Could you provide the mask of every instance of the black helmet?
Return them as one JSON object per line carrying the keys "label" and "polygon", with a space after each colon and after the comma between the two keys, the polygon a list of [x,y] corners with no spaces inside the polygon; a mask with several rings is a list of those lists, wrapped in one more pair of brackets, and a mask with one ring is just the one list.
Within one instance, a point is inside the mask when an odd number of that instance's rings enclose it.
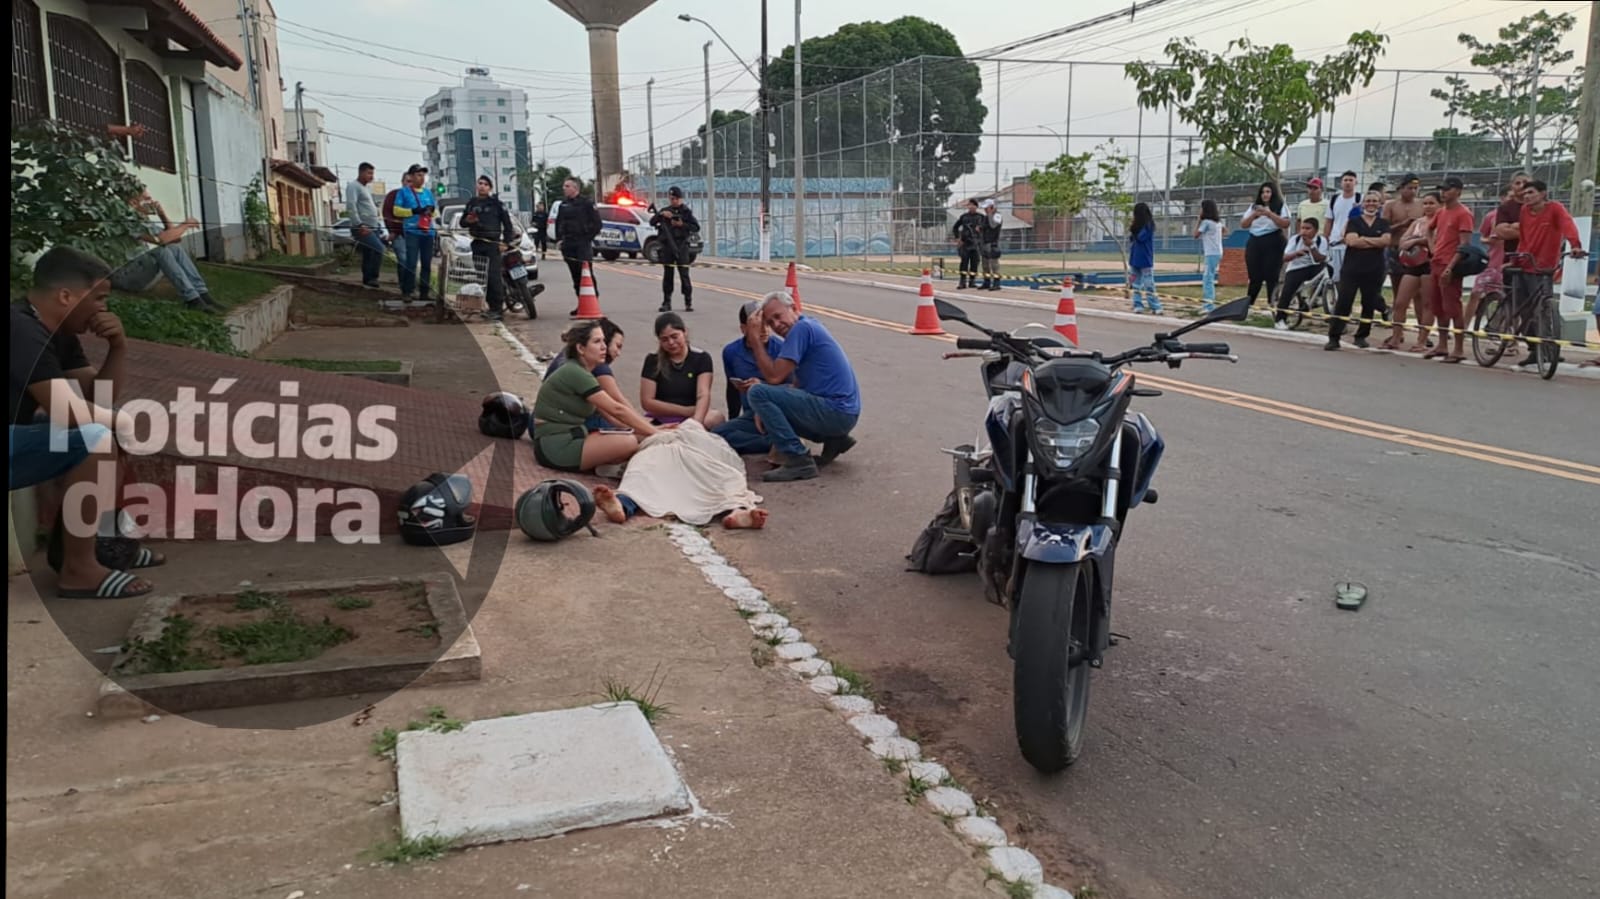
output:
{"label": "black helmet", "polygon": [[472,501],[472,484],[466,475],[435,473],[402,493],[399,505],[399,529],[402,537],[408,544],[426,546],[430,545],[441,546],[462,542],[472,537],[476,528],[477,520],[466,512]]}
{"label": "black helmet", "polygon": [[491,437],[513,439],[519,438],[526,433],[528,416],[523,400],[514,394],[502,391],[491,394],[484,398],[479,423],[480,432]]}
{"label": "black helmet", "polygon": [[1455,277],[1461,277],[1480,274],[1488,269],[1490,260],[1487,253],[1481,246],[1470,244],[1464,244],[1458,248],[1458,254],[1454,262],[1453,269]]}
{"label": "black helmet", "polygon": [[681,187],[674,185],[669,188],[668,195],[671,198],[682,198],[684,195]]}
{"label": "black helmet", "polygon": [[[542,482],[524,493],[515,504],[514,517],[522,531],[533,540],[544,542],[554,542],[585,528],[595,533],[590,522],[596,510],[596,505],[588,488],[580,482],[563,479],[550,479]],[[569,518],[563,514],[560,501],[563,494],[571,494],[576,500],[580,511],[576,518]]]}

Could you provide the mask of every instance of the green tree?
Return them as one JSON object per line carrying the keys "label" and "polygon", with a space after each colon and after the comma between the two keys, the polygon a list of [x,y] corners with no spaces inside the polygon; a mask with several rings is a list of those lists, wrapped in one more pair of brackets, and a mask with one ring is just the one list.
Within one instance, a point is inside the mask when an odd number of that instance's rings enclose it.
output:
{"label": "green tree", "polygon": [[[1103,230],[1114,236],[1121,246],[1120,226],[1132,210],[1133,198],[1121,182],[1131,160],[1112,143],[1099,145],[1093,153],[1063,155],[1030,173],[1029,180],[1034,189],[1034,209],[1053,217],[1071,220],[1084,213]],[[1067,257],[1067,245],[1063,245],[1063,264]]]}
{"label": "green tree", "polygon": [[1133,62],[1124,69],[1139,89],[1138,103],[1145,109],[1171,107],[1182,121],[1196,127],[1206,140],[1205,152],[1220,150],[1254,167],[1275,182],[1280,182],[1284,152],[1301,138],[1314,117],[1333,108],[1335,101],[1356,86],[1369,84],[1388,37],[1367,31],[1351,34],[1345,50],[1317,62],[1298,58],[1287,44],[1257,45],[1244,37],[1230,42],[1223,54],[1200,49],[1191,38],[1175,39],[1167,44],[1165,63]]}
{"label": "green tree", "polygon": [[1453,127],[1435,129],[1432,134],[1433,142],[1442,148],[1447,168],[1485,168],[1499,166],[1504,160],[1504,152],[1501,144],[1497,141],[1486,139],[1486,135],[1474,134],[1465,134]]}
{"label": "green tree", "polygon": [[12,191],[9,200],[12,293],[20,293],[31,281],[30,256],[56,246],[69,246],[97,255],[113,267],[121,266],[139,246],[139,235],[146,233],[144,222],[128,201],[144,187],[128,170],[116,143],[54,121],[44,120],[11,130]]}
{"label": "green tree", "polygon": [[1552,156],[1571,147],[1567,137],[1576,122],[1582,69],[1555,85],[1536,82],[1536,72],[1549,72],[1574,58],[1571,50],[1561,51],[1561,43],[1576,24],[1575,16],[1565,13],[1554,16],[1542,10],[1504,26],[1498,32],[1499,41],[1490,43],[1462,32],[1457,41],[1472,51],[1471,63],[1495,77],[1492,86],[1477,89],[1465,78],[1455,75],[1445,77],[1446,89],[1433,88],[1430,95],[1446,103],[1448,112],[1471,123],[1471,134],[1498,137],[1506,154],[1518,155],[1526,145],[1530,134],[1555,127],[1552,145],[1541,155]]}
{"label": "green tree", "polygon": [[[803,45],[802,118],[809,122],[805,148],[808,174],[820,177],[888,177],[898,205],[916,208],[921,225],[942,225],[951,183],[974,170],[981,129],[987,110],[980,98],[982,83],[978,66],[963,59],[959,43],[946,28],[916,16],[905,16],[886,23],[877,21],[846,24],[831,35],[806,40]],[[792,101],[795,94],[793,71],[794,48],[790,46],[767,68],[769,100],[775,106]],[[792,107],[778,113],[772,130],[778,135],[778,176],[793,176]]]}
{"label": "green tree", "polygon": [[536,166],[520,168],[514,177],[519,190],[530,192],[536,201],[542,200],[547,206],[563,198],[563,184],[569,178],[577,178],[581,191],[588,192],[593,185],[586,183],[565,166],[547,166],[543,161]]}
{"label": "green tree", "polygon": [[1259,157],[1250,161],[1242,160],[1228,153],[1211,153],[1204,156],[1197,162],[1182,167],[1177,173],[1176,186],[1184,188],[1194,188],[1218,185],[1248,184],[1259,181],[1269,169],[1264,159]]}

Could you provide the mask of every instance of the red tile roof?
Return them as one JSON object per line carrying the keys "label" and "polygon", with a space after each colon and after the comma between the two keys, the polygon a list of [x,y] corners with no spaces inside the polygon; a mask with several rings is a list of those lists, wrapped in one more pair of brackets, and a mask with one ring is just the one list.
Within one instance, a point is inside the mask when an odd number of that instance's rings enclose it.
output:
{"label": "red tile roof", "polygon": [[[242,67],[243,61],[212,29],[180,0],[135,0],[152,18],[152,30],[161,36],[175,41],[187,49],[203,53],[207,62],[235,70]],[[85,0],[89,6],[129,6],[129,0]]]}
{"label": "red tile roof", "polygon": [[271,163],[272,171],[309,189],[317,189],[322,187],[325,182],[321,178],[297,164],[291,161],[275,159]]}

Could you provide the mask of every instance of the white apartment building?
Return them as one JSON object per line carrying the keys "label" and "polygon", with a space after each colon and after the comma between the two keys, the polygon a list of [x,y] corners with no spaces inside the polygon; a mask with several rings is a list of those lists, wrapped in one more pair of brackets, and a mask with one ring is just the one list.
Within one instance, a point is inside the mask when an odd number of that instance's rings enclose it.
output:
{"label": "white apartment building", "polygon": [[522,89],[503,87],[493,80],[487,67],[468,68],[460,86],[442,88],[423,102],[419,109],[426,166],[430,168],[430,179],[436,186],[445,185],[442,194],[449,197],[467,197],[475,191],[474,183],[480,175],[489,174],[507,207],[526,216],[533,208],[531,194],[518,188],[515,177],[518,170],[532,167],[528,135],[528,96]]}

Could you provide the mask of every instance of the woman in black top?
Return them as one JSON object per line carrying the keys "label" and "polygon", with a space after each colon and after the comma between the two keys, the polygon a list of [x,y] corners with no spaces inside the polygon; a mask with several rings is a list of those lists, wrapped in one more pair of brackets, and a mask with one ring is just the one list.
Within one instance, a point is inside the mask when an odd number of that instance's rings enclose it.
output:
{"label": "woman in black top", "polygon": [[711,409],[714,366],[710,353],[691,348],[684,320],[674,312],[658,315],[655,325],[659,351],[646,356],[641,374],[640,407],[656,424],[671,426],[692,418],[709,430],[727,420],[722,413]]}
{"label": "woman in black top", "polygon": [[1390,225],[1380,214],[1382,194],[1370,190],[1363,199],[1360,214],[1347,223],[1344,240],[1346,253],[1341,270],[1334,319],[1330,322],[1329,339],[1325,349],[1338,351],[1346,321],[1352,310],[1355,294],[1360,291],[1362,298],[1361,320],[1354,341],[1356,347],[1367,348],[1373,319],[1383,307],[1382,289],[1386,279],[1385,252],[1391,242]]}

